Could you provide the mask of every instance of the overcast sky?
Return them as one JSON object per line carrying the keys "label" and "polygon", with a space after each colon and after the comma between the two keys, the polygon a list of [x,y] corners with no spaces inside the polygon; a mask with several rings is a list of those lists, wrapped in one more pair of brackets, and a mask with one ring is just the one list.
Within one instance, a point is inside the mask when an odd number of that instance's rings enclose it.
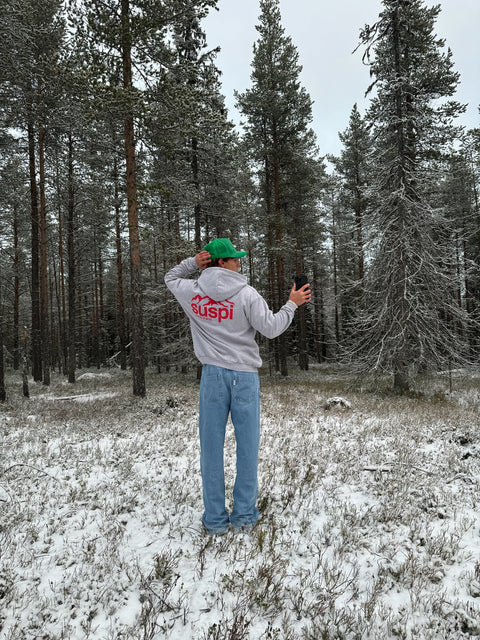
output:
{"label": "overcast sky", "polygon": [[[299,53],[299,62],[303,67],[301,81],[313,101],[313,128],[317,136],[321,154],[339,153],[341,146],[337,133],[346,129],[351,111],[355,101],[363,115],[368,101],[363,98],[369,83],[369,74],[361,59],[362,50],[352,54],[357,45],[360,30],[366,24],[374,24],[382,7],[382,0],[280,0],[280,7],[285,35],[290,36]],[[230,118],[238,124],[240,117],[235,108],[234,90],[243,91],[251,86],[250,80],[253,44],[258,38],[259,0],[219,0],[218,11],[212,11],[203,23],[209,47],[221,46],[217,59],[217,65],[222,72],[222,85]],[[460,121],[469,128],[480,126],[479,106],[480,102],[479,76],[480,62],[479,32],[480,28],[480,0],[426,0],[427,7],[440,3],[442,10],[436,23],[436,34],[446,40],[446,44],[452,51],[455,68],[462,75],[456,97],[461,103],[468,103],[467,111]]]}

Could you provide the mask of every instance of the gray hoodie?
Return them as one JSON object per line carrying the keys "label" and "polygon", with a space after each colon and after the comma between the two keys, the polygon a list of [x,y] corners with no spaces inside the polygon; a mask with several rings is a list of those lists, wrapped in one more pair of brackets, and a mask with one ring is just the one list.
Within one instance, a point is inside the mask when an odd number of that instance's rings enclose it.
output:
{"label": "gray hoodie", "polygon": [[269,338],[275,338],[286,330],[291,323],[297,306],[289,300],[277,313],[272,313],[263,297],[252,287],[247,284],[246,276],[221,267],[210,267],[202,271],[198,279],[186,279],[199,269],[193,257],[185,260],[167,272],[164,282],[177,299],[190,320],[195,355],[202,364],[210,364],[238,371],[256,371],[262,363],[255,337],[256,330]]}

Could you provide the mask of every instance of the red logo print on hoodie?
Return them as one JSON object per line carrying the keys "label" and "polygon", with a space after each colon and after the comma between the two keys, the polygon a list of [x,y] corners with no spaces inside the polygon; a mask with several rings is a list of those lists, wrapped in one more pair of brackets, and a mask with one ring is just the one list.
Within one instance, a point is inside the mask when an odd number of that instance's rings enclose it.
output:
{"label": "red logo print on hoodie", "polygon": [[227,300],[220,302],[215,301],[208,296],[201,297],[200,295],[196,295],[191,301],[191,307],[196,316],[205,320],[222,322],[224,320],[233,320],[233,309],[235,304]]}

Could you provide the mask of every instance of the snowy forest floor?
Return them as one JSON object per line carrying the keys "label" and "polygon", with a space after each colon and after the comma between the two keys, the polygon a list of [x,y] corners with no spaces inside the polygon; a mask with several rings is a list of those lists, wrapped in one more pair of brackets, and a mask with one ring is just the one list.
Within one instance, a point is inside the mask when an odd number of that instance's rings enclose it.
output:
{"label": "snowy forest floor", "polygon": [[[427,380],[428,393],[401,397],[361,390],[351,385],[347,374],[332,368],[316,367],[281,380],[262,375],[262,436],[259,467],[259,502],[262,523],[252,532],[212,538],[201,531],[202,504],[197,431],[198,384],[193,373],[189,376],[148,374],[146,399],[132,397],[130,373],[115,371],[82,371],[74,387],[55,375],[50,387],[30,383],[31,398],[21,398],[21,375],[7,375],[7,402],[0,406],[0,637],[4,640],[118,640],[365,639],[410,638],[421,639],[480,637],[480,376],[457,374],[450,394],[447,381],[440,377]],[[228,498],[234,481],[234,438],[229,424],[226,445]],[[344,397],[352,406],[323,409],[331,396]]]}

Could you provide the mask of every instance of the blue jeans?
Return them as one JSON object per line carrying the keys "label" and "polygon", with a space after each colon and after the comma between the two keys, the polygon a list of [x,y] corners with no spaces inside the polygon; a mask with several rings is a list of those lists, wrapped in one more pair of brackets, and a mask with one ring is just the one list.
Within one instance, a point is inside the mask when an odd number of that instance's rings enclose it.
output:
{"label": "blue jeans", "polygon": [[[207,530],[214,534],[224,533],[228,528],[230,522],[234,527],[251,526],[258,520],[259,513],[256,508],[257,490],[257,469],[260,432],[260,395],[258,374],[251,372],[239,372],[212,365],[203,365],[200,389],[199,426],[204,509],[202,520]],[[226,426],[229,413],[234,427],[236,443],[236,477],[233,492],[234,505],[230,518],[225,506],[224,447]]]}

